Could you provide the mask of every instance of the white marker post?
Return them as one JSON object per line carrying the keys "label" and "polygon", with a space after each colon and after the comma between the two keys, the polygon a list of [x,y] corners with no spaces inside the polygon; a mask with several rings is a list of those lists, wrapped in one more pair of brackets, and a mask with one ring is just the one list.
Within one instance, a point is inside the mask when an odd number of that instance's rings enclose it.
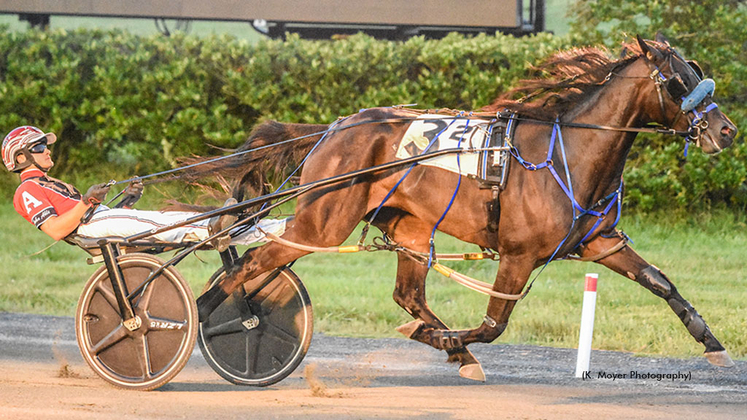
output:
{"label": "white marker post", "polygon": [[583,302],[577,360],[575,377],[582,378],[585,372],[589,372],[591,346],[592,342],[595,312],[596,296],[598,274],[592,273],[587,273],[585,279],[585,288]]}

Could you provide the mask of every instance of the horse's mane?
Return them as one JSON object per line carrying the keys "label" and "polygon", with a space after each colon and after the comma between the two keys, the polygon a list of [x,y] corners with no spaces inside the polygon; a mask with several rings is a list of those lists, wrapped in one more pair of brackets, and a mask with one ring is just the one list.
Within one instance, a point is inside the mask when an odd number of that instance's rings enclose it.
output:
{"label": "horse's mane", "polygon": [[598,47],[576,48],[556,53],[539,66],[534,67],[534,71],[541,74],[537,78],[520,81],[518,86],[500,96],[490,105],[484,107],[482,111],[495,112],[508,109],[533,118],[551,120],[561,115],[593,94],[613,69],[628,64],[642,55],[639,46],[635,44],[628,44],[623,47],[620,59],[613,59],[606,49]]}

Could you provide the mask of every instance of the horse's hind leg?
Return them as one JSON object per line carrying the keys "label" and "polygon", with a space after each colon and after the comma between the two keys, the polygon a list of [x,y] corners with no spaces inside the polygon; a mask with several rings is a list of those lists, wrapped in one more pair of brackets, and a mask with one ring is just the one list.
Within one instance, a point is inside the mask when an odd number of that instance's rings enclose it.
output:
{"label": "horse's hind leg", "polygon": [[[235,290],[242,284],[254,278],[258,275],[290,263],[312,252],[306,251],[280,244],[276,242],[270,242],[259,247],[249,249],[234,265],[223,279],[214,285],[197,299],[199,316],[202,321],[216,308]],[[297,211],[295,218],[288,219],[286,229],[281,238],[294,243],[319,247],[328,247],[340,245],[350,234],[356,226],[357,221],[352,217],[337,217],[334,228],[330,228],[323,218],[314,218],[314,212],[308,211]]]}
{"label": "horse's hind leg", "polygon": [[397,280],[393,296],[395,301],[416,320],[401,326],[396,329],[409,338],[425,343],[439,349],[447,350],[448,362],[460,362],[460,376],[471,379],[485,381],[485,376],[480,364],[474,356],[465,346],[445,347],[438,341],[434,341],[430,332],[434,330],[448,330],[447,326],[432,312],[427,303],[425,293],[425,281],[428,270],[427,266],[413,260],[404,254],[398,254]]}
{"label": "horse's hind leg", "polygon": [[294,249],[272,242],[259,247],[249,249],[234,265],[223,279],[200,296],[197,300],[199,319],[204,320],[235,290],[242,284],[260,274],[281,266],[288,264],[311,252]]}
{"label": "horse's hind leg", "polygon": [[[462,347],[475,342],[489,343],[496,339],[504,332],[516,301],[491,297],[488,304],[487,315],[481,325],[475,329],[465,330],[453,330],[434,328],[424,328],[419,331],[419,340],[428,343],[437,348],[448,349]],[[493,290],[508,294],[516,294],[520,293],[535,266],[535,260],[532,256],[527,255],[523,256],[506,256],[502,257],[496,280],[493,286]]]}
{"label": "horse's hind leg", "polygon": [[[656,267],[648,263],[633,250],[627,246],[619,251],[598,261],[597,262],[635,281],[656,295],[665,300],[680,319],[694,339],[705,346],[705,356],[710,363],[722,367],[733,367],[734,363],[722,345],[715,337],[704,320],[687,300],[681,296],[672,282]],[[597,237],[584,248],[582,256],[591,256],[600,254],[616,245],[620,238],[611,238]]]}
{"label": "horse's hind leg", "polygon": [[[299,198],[294,218],[288,220],[285,232],[281,235],[282,239],[295,243],[317,247],[331,247],[340,245],[352,232],[365,213],[366,207],[365,203],[355,198],[365,197],[368,186],[364,184],[357,184],[346,188],[336,190],[337,186],[312,191]],[[311,253],[274,242],[270,242],[260,247],[249,249],[236,263],[223,279],[198,298],[197,302],[200,319],[204,319],[224,301],[226,297],[244,283],[263,273],[285,265]]]}
{"label": "horse's hind leg", "polygon": [[[448,362],[460,362],[460,375],[466,378],[485,381],[485,376],[479,363],[472,353],[464,346],[452,346],[442,347],[440,342],[434,342],[429,331],[438,330],[448,330],[447,326],[438,318],[428,305],[426,298],[426,279],[428,272],[428,267],[406,255],[399,253],[398,258],[396,284],[393,296],[396,303],[416,319],[396,329],[407,337],[446,351],[449,356]],[[395,241],[408,248],[422,253],[429,249],[429,236],[430,228],[414,217],[399,215],[386,220],[388,223],[376,223],[380,228],[388,233]]]}

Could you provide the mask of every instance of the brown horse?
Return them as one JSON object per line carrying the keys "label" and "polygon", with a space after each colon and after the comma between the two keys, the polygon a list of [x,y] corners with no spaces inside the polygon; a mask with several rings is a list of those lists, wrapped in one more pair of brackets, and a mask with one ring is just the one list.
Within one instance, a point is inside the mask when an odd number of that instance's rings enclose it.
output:
{"label": "brown horse", "polygon": [[[613,254],[606,253],[621,240],[614,227],[620,209],[607,203],[618,198],[625,161],[636,136],[636,132],[584,127],[584,123],[636,129],[651,123],[693,133],[693,139],[705,153],[716,153],[731,145],[738,129],[712,102],[712,89],[696,98],[694,109],[683,111],[683,95],[690,99],[701,86],[702,73],[694,62],[687,62],[662,39],[649,41],[639,40],[626,48],[624,57],[615,61],[599,49],[589,48],[560,53],[549,60],[545,70],[551,77],[525,82],[515,92],[528,94],[524,101],[500,100],[484,110],[493,112],[507,108],[525,118],[516,120],[512,155],[530,169],[528,162],[549,162],[533,171],[514,164],[499,198],[500,214],[496,229],[489,229],[488,203],[493,200],[490,189],[481,189],[478,181],[436,167],[416,165],[403,180],[406,168],[390,169],[310,191],[299,198],[294,216],[281,238],[297,243],[324,247],[339,246],[362,220],[367,220],[391,192],[373,223],[397,244],[420,253],[429,253],[431,233],[461,181],[452,205],[437,229],[460,240],[498,251],[501,263],[492,290],[512,295],[521,294],[533,270],[554,259],[575,254],[582,256],[601,255],[597,262],[633,280],[665,300],[697,341],[703,344],[709,362],[723,367],[734,364],[697,311],[681,296],[669,278],[626,245]],[[300,180],[303,184],[394,161],[396,148],[417,113],[405,109],[377,108],[355,114],[324,136],[313,134],[326,130],[328,126],[266,123],[254,131],[244,150],[309,134],[306,138],[258,154],[237,165],[245,174],[258,171],[268,160],[280,168],[313,150],[305,162]],[[461,376],[484,381],[483,369],[466,346],[474,342],[492,342],[504,332],[516,301],[490,296],[485,321],[475,329],[452,331],[433,313],[426,302],[425,281],[429,266],[400,252],[393,299],[416,320],[397,329],[413,339],[447,351],[450,361],[461,363]],[[225,278],[197,299],[202,320],[241,284],[265,272],[292,262],[309,253],[274,242],[247,251]],[[555,145],[548,158],[549,143],[556,129],[562,129],[563,145]],[[576,214],[572,200],[581,208],[598,211],[607,206],[607,215]],[[572,199],[561,187],[567,178],[572,186]]]}

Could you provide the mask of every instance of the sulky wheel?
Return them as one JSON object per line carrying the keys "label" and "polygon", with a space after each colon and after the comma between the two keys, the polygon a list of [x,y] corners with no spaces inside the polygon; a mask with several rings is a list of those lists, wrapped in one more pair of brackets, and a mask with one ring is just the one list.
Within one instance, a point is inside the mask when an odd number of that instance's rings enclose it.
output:
{"label": "sulky wheel", "polygon": [[[143,293],[132,301],[134,312],[142,321],[140,327],[131,332],[123,324],[106,267],[102,266],[91,276],[80,297],[76,314],[76,332],[78,344],[83,357],[94,372],[113,385],[127,389],[150,390],[165,384],[181,371],[189,358],[194,347],[198,323],[196,307],[193,295],[187,283],[173,267],[169,267],[144,289]],[[135,290],[148,276],[164,264],[163,260],[148,254],[135,253],[118,256],[118,263],[129,291]]]}
{"label": "sulky wheel", "polygon": [[[198,342],[203,355],[210,366],[222,377],[228,381],[239,385],[268,386],[283,379],[293,372],[303,359],[308,349],[313,332],[313,315],[309,296],[301,281],[289,267],[281,267],[245,283],[225,300],[199,327]],[[213,275],[206,285],[207,289],[225,276],[222,268]]]}

